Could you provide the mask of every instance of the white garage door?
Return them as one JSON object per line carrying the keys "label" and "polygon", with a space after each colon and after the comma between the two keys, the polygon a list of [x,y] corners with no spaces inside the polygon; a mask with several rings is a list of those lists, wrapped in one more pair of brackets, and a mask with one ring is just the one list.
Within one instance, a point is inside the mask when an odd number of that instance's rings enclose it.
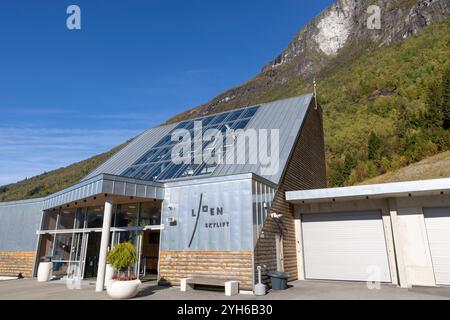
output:
{"label": "white garage door", "polygon": [[432,209],[424,209],[425,219],[429,243],[432,259],[436,283],[439,285],[450,285],[450,208],[434,208]]}
{"label": "white garage door", "polygon": [[307,279],[323,279],[334,280],[391,282],[382,217],[380,212],[351,212],[347,213],[317,214],[302,215],[302,227],[304,254],[305,275]]}

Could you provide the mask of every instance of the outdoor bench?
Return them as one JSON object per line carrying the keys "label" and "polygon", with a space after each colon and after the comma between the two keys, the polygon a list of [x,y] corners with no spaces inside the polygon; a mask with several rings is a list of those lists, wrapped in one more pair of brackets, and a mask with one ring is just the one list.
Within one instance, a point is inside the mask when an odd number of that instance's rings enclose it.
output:
{"label": "outdoor bench", "polygon": [[198,285],[214,287],[225,287],[225,296],[231,296],[239,294],[239,283],[238,281],[218,279],[208,278],[182,278],[181,281],[181,291],[184,292],[195,289],[195,285]]}

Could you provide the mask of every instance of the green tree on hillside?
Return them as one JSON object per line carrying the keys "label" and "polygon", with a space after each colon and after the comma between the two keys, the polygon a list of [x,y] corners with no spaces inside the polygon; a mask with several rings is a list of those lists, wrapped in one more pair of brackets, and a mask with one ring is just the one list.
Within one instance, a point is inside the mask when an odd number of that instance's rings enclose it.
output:
{"label": "green tree on hillside", "polygon": [[441,88],[440,84],[436,81],[431,85],[429,86],[427,96],[427,110],[424,116],[423,121],[425,126],[429,129],[438,128],[442,127],[443,123],[443,113],[441,107]]}
{"label": "green tree on hillside", "polygon": [[450,67],[447,67],[443,73],[442,77],[434,82],[428,89],[427,106],[428,109],[424,118],[424,122],[429,129],[441,128],[445,130],[450,130]]}
{"label": "green tree on hillside", "polygon": [[369,160],[378,161],[381,159],[381,156],[383,144],[383,140],[379,137],[372,131],[369,137],[368,144],[368,158]]}
{"label": "green tree on hillside", "polygon": [[446,131],[450,129],[450,67],[448,67],[445,71],[443,77],[441,87],[441,91],[442,95],[441,99],[441,103],[443,118],[443,127]]}

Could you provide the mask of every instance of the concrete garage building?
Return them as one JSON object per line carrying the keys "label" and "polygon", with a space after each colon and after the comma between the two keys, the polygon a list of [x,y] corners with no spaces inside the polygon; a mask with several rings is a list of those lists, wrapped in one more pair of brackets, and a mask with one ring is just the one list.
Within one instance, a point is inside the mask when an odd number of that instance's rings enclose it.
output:
{"label": "concrete garage building", "polygon": [[398,284],[402,287],[421,286],[450,286],[450,179],[432,180],[407,182],[340,188],[287,192],[286,199],[295,206],[295,219],[297,251],[298,278],[312,280],[317,279],[359,281],[374,281]]}
{"label": "concrete garage building", "polygon": [[[0,204],[0,274],[16,274],[20,272],[27,276],[35,275],[41,257],[51,257],[53,262],[53,274],[65,277],[97,278],[97,290],[103,290],[107,250],[119,242],[130,241],[137,246],[139,259],[133,271],[143,277],[154,274],[161,283],[178,284],[183,277],[207,277],[240,281],[241,290],[253,290],[257,265],[264,265],[270,270],[285,270],[292,281],[298,278],[295,225],[293,207],[285,198],[285,191],[326,187],[326,177],[321,107],[316,104],[312,93],[304,96],[243,108],[201,118],[157,127],[147,130],[77,184],[45,198]],[[225,159],[242,157],[235,162],[211,163],[207,157],[191,163],[174,163],[171,158],[174,145],[173,134],[182,129],[191,136],[206,134],[209,129],[215,129],[224,134],[230,130],[239,130],[225,143],[227,147],[237,141],[234,149],[226,149]],[[195,157],[196,150],[209,149],[211,141],[195,145],[195,139],[186,143]],[[250,128],[259,135],[257,144],[247,143]],[[252,157],[265,148],[270,151],[255,161]],[[271,164],[266,160],[275,160],[276,170],[268,170]]]}

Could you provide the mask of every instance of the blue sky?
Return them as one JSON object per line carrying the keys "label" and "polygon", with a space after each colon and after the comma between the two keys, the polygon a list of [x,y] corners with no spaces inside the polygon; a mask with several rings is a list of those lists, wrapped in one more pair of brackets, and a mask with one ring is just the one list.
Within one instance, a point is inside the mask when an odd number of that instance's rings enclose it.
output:
{"label": "blue sky", "polygon": [[[205,102],[222,92],[246,81],[258,73],[265,64],[274,58],[284,49],[301,27],[333,2],[332,0],[188,0],[94,0],[39,0],[4,0],[0,5],[0,185],[12,182],[73,163],[105,151],[133,137],[143,130],[163,122],[177,113]],[[82,29],[70,31],[66,27],[66,8],[71,4],[79,5],[82,15]]]}

